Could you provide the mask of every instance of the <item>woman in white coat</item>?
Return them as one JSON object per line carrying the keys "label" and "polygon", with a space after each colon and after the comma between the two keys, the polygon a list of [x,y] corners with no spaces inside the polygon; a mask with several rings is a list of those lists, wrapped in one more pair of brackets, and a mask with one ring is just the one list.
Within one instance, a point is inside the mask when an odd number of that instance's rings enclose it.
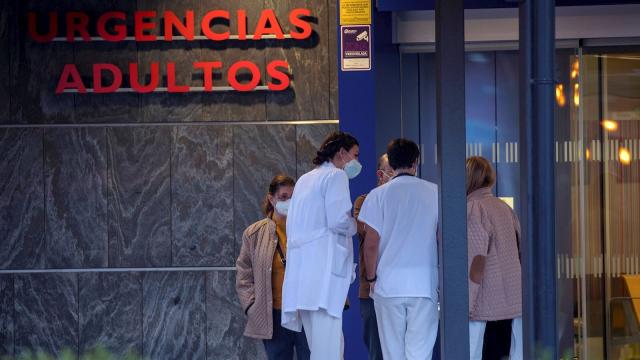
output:
{"label": "woman in white coat", "polygon": [[356,224],[351,215],[352,206],[348,180],[358,175],[362,167],[358,161],[359,147],[357,140],[348,133],[336,132],[327,137],[318,151],[313,163],[318,167],[300,177],[294,190],[289,208],[287,225],[288,245],[288,258],[283,287],[282,326],[298,332],[304,326],[311,354],[311,360],[337,360],[342,358],[342,314],[350,283],[355,279],[352,236],[356,233]]}

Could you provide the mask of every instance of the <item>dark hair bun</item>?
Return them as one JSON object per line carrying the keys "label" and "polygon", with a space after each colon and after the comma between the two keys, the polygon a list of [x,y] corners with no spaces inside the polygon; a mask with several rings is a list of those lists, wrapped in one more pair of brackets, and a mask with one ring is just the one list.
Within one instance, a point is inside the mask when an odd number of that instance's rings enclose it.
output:
{"label": "dark hair bun", "polygon": [[320,165],[330,160],[343,148],[347,151],[351,150],[352,147],[359,144],[356,138],[348,133],[337,131],[339,132],[334,132],[327,136],[323,142],[320,148],[316,153],[316,156],[313,161],[313,164]]}

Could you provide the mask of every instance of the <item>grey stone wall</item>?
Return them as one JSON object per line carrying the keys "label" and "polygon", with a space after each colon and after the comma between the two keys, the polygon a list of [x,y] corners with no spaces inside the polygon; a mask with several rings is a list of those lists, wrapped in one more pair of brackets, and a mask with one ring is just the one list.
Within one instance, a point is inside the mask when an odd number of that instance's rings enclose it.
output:
{"label": "grey stone wall", "polygon": [[[133,351],[150,359],[251,359],[263,357],[262,343],[241,337],[245,319],[236,300],[234,265],[244,227],[261,218],[260,205],[270,178],[278,172],[298,176],[310,169],[315,149],[326,135],[337,128],[337,123],[296,124],[296,120],[337,120],[336,0],[309,2],[298,0],[233,1],[209,0],[76,0],[36,1],[0,0],[0,219],[0,356],[17,356],[25,350],[42,350],[54,355],[65,349],[81,354],[100,343],[118,355]],[[95,15],[112,10],[172,10],[179,14],[193,8],[197,17],[210,9],[247,9],[251,26],[262,8],[273,8],[285,21],[290,8],[309,6],[314,14],[313,37],[301,43],[270,41],[216,44],[209,42],[105,43],[35,43],[26,37],[26,12],[32,9],[39,12],[79,10]],[[263,69],[267,60],[286,59],[293,71],[291,89],[281,93],[96,94],[80,95],[55,95],[54,90],[64,63],[77,63],[83,77],[90,78],[91,64],[101,62],[116,63],[126,71],[128,62],[139,62],[144,69],[152,61],[164,62],[177,62],[179,83],[202,87],[202,78],[191,74],[193,60],[222,60],[228,64],[240,59],[251,59]]]}

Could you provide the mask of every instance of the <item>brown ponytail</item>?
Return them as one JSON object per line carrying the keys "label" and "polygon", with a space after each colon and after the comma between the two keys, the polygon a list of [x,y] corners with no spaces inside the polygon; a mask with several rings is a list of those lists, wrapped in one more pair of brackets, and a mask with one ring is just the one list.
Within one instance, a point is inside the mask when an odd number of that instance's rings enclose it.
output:
{"label": "brown ponytail", "polygon": [[266,216],[272,216],[274,209],[268,198],[268,194],[274,196],[281,187],[286,186],[291,186],[291,187],[295,186],[295,180],[287,175],[276,175],[272,180],[270,184],[268,189],[268,193],[265,197],[262,207],[263,211]]}

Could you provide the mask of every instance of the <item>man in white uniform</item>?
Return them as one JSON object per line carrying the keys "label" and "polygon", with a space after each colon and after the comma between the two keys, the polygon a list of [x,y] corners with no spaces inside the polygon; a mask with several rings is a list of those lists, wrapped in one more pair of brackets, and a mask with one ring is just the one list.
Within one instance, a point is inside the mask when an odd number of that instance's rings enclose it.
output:
{"label": "man in white uniform", "polygon": [[374,301],[384,360],[407,359],[431,359],[438,328],[437,293],[438,281],[437,259],[438,191],[436,185],[415,177],[420,153],[417,145],[408,139],[395,139],[389,145],[387,150],[390,166],[394,169],[395,177],[387,183],[375,189],[367,196],[359,215],[359,220],[367,225],[364,247],[367,279],[371,284],[372,297]]}
{"label": "man in white uniform", "polygon": [[356,224],[351,214],[352,206],[349,189],[349,179],[357,176],[362,168],[358,161],[359,147],[356,139],[349,134],[338,132],[329,136],[324,142],[314,160],[316,168],[300,177],[293,192],[288,213],[287,227],[288,249],[282,300],[282,326],[298,332],[304,326],[311,354],[311,360],[338,360],[342,358],[342,315],[350,283],[355,279],[352,236],[356,233]]}

